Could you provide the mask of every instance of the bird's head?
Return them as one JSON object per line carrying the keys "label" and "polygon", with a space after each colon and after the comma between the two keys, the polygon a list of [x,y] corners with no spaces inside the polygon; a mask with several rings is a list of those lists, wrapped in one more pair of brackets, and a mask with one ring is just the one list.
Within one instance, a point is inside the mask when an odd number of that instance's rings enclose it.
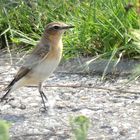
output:
{"label": "bird's head", "polygon": [[44,34],[47,38],[52,39],[57,39],[58,37],[58,39],[62,37],[63,34],[67,29],[74,28],[74,26],[65,24],[66,23],[60,22],[52,22],[48,24],[45,29],[45,34]]}

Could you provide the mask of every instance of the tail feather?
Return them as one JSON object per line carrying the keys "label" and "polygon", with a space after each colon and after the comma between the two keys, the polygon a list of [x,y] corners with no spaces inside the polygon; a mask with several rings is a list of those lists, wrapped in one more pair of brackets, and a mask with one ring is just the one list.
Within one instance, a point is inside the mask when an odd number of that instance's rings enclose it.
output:
{"label": "tail feather", "polygon": [[5,91],[9,91],[15,83],[16,82],[14,78],[10,83],[4,90]]}
{"label": "tail feather", "polygon": [[10,84],[3,90],[7,92],[1,97],[3,98],[0,98],[1,101],[3,101],[11,91],[13,86],[15,82],[15,79],[13,79],[10,83]]}
{"label": "tail feather", "polygon": [[1,102],[2,101],[7,97],[9,93],[13,92],[17,87],[16,86],[16,82],[14,78],[9,85],[3,90],[7,92],[1,97],[3,98],[0,98]]}
{"label": "tail feather", "polygon": [[11,90],[11,88],[9,88],[6,93],[1,97],[3,98],[0,98],[1,102],[5,99],[10,92]]}
{"label": "tail feather", "polygon": [[12,92],[25,85],[26,81],[27,80],[23,78],[17,81],[15,79],[12,81],[11,82],[11,83],[3,90],[7,92],[1,97],[3,98],[0,98],[1,102],[2,101],[6,98],[8,94]]}

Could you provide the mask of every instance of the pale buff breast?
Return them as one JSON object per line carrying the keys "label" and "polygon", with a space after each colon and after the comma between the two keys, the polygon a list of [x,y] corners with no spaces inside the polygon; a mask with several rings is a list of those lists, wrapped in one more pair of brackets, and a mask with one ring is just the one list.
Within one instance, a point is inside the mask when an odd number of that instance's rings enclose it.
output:
{"label": "pale buff breast", "polygon": [[54,71],[58,65],[60,61],[61,60],[50,59],[52,60],[48,60],[44,61],[38,65],[38,66],[34,68],[30,77],[33,77],[41,81],[43,81],[51,75]]}
{"label": "pale buff breast", "polygon": [[50,51],[46,56],[41,63],[36,66],[28,75],[27,78],[29,78],[33,83],[38,82],[36,83],[41,82],[42,82],[48,78],[54,71],[60,62],[62,55],[62,49],[61,47],[57,47],[59,48]]}

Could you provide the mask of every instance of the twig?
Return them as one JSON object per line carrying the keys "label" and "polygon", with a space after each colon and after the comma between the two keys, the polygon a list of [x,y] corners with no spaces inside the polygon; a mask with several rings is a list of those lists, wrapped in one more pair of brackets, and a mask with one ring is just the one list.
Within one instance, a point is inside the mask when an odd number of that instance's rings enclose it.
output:
{"label": "twig", "polygon": [[24,59],[27,55],[29,52],[30,51],[26,51],[22,57],[21,57],[17,63],[14,64],[16,65],[20,64],[21,61],[24,60]]}
{"label": "twig", "polygon": [[[91,88],[99,90],[103,90],[115,92],[126,93],[136,94],[140,94],[140,92],[130,91],[131,90],[127,91],[129,90],[115,89],[109,88],[98,86],[94,86],[84,85],[80,84],[82,85],[46,85],[43,87],[50,87],[51,88],[60,87],[65,88],[63,87],[72,88]],[[28,86],[26,87],[30,87],[33,88],[38,86]],[[0,81],[1,85],[6,85],[8,84],[1,83]]]}
{"label": "twig", "polygon": [[4,34],[6,42],[7,50],[9,54],[10,60],[10,64],[12,65],[13,64],[12,57],[12,56],[9,45],[6,34]]}
{"label": "twig", "polygon": [[18,135],[12,136],[12,138],[25,137],[38,136],[53,136],[52,133],[48,134],[41,134],[35,133],[37,134],[28,134]]}
{"label": "twig", "polygon": [[42,134],[38,133],[34,134],[30,134],[18,135],[12,136],[12,138],[26,137],[31,137],[35,136],[33,137],[38,136],[45,136],[46,138],[49,137],[56,136],[60,138],[65,139],[71,137],[69,135],[63,136],[58,135],[60,134],[56,134],[52,132],[48,134]]}
{"label": "twig", "polygon": [[[95,86],[81,85],[53,85],[55,86],[51,85],[46,85],[43,87],[62,87],[75,88],[91,88],[101,90],[106,90],[116,92],[127,93],[136,94],[140,94],[140,92],[130,91],[120,89],[116,89],[108,88],[99,86]],[[28,87],[32,87],[34,86],[30,86]]]}
{"label": "twig", "polygon": [[[4,35],[6,43],[7,49],[8,52],[10,57],[10,61],[11,65],[13,64],[12,57],[9,45],[6,33]],[[7,17],[8,17],[7,14],[7,12],[5,8],[3,8],[4,12],[6,16]],[[11,28],[10,24],[9,25],[9,29],[11,29]],[[9,23],[11,23],[9,21],[8,19],[8,23]]]}

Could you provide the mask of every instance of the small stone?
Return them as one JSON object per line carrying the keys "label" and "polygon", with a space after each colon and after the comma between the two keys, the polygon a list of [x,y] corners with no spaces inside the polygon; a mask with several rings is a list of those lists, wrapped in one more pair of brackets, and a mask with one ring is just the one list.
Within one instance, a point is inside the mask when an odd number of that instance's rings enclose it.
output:
{"label": "small stone", "polygon": [[26,107],[24,104],[21,104],[19,108],[23,110],[27,108]]}
{"label": "small stone", "polygon": [[39,110],[42,114],[43,113],[48,112],[48,108],[41,107]]}
{"label": "small stone", "polygon": [[123,130],[119,132],[120,135],[125,136],[126,134],[126,130]]}
{"label": "small stone", "polygon": [[12,108],[16,108],[17,106],[13,104],[10,104]]}

